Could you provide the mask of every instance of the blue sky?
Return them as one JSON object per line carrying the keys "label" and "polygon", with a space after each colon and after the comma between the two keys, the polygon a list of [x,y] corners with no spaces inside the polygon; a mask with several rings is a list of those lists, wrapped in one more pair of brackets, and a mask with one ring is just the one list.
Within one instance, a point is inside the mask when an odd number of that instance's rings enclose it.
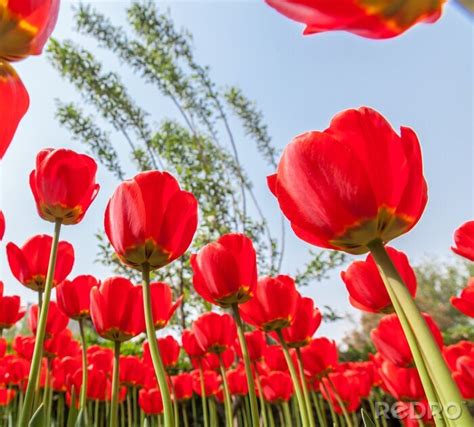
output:
{"label": "blue sky", "polygon": [[[449,250],[454,229],[464,221],[473,217],[473,79],[472,23],[458,8],[448,5],[441,20],[433,25],[420,25],[398,38],[385,41],[368,40],[346,33],[329,33],[307,37],[301,36],[302,26],[284,18],[260,2],[199,2],[160,3],[169,10],[176,23],[192,31],[198,59],[211,67],[213,79],[221,86],[238,85],[263,111],[276,146],[283,148],[295,135],[308,130],[325,128],[334,114],[344,109],[366,105],[376,108],[397,128],[401,125],[411,126],[417,133],[423,149],[425,173],[429,186],[429,204],[418,226],[408,235],[392,243],[406,252],[415,263],[428,255],[455,260]],[[34,295],[15,281],[7,265],[4,247],[8,240],[20,244],[35,233],[52,233],[52,224],[39,220],[27,182],[37,151],[44,147],[67,147],[84,152],[84,146],[70,140],[68,133],[59,126],[54,117],[54,99],[73,100],[78,98],[72,87],[61,79],[42,56],[18,63],[16,67],[30,93],[31,107],[1,165],[0,204],[7,218],[7,233],[0,247],[0,278],[6,285],[5,294],[20,294],[26,301],[33,301]],[[62,237],[72,242],[76,249],[76,262],[72,275],[91,273],[104,278],[108,273],[105,268],[94,263],[96,248],[95,232],[102,228],[103,208],[118,182],[101,166],[98,177],[103,189],[81,225],[63,228]],[[278,218],[276,202],[267,190],[264,179],[271,171],[258,161],[251,143],[238,133],[242,158],[255,182],[256,192],[270,217]],[[359,315],[348,303],[345,289],[336,272],[331,279],[304,290],[321,306],[329,304],[339,311]],[[170,105],[157,94],[153,93],[129,73],[124,72],[124,80],[133,96],[158,120],[175,114]],[[54,36],[59,39],[73,38],[96,52],[95,43],[76,35],[72,28],[72,2],[64,1]],[[307,256],[308,246],[291,235],[283,268],[284,273],[293,273]],[[122,22],[127,2],[92,2],[115,22]],[[334,325],[322,326],[320,333],[335,338],[341,337],[348,322],[340,322]],[[112,70],[120,65],[106,54],[105,68]]]}

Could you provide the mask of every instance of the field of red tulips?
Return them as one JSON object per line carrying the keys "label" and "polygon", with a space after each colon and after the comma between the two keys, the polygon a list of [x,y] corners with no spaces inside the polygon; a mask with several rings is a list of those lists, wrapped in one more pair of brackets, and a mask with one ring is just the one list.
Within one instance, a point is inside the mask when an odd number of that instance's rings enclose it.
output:
{"label": "field of red tulips", "polygon": [[[405,126],[396,131],[385,117],[369,106],[337,113],[325,129],[296,135],[285,148],[273,174],[267,177],[268,191],[273,194],[294,235],[309,246],[346,253],[350,260],[340,273],[353,308],[382,317],[369,335],[376,351],[365,360],[342,361],[335,341],[315,334],[325,318],[313,299],[302,295],[294,277],[283,274],[260,274],[255,241],[238,229],[205,243],[185,257],[200,228],[200,200],[171,173],[151,167],[118,184],[102,215],[107,244],[128,276],[95,277],[87,273],[70,277],[78,249],[62,237],[67,226],[80,227],[100,189],[97,159],[67,148],[43,149],[38,153],[30,176],[18,176],[14,179],[28,181],[39,217],[51,226],[51,235],[38,234],[21,243],[2,240],[10,221],[0,210],[0,240],[16,285],[26,287],[36,302],[28,307],[0,281],[0,427],[54,426],[167,427],[189,426],[290,427],[369,427],[408,426],[473,427],[474,343],[465,339],[447,346],[432,313],[425,313],[416,304],[417,278],[407,255],[391,246],[397,238],[410,232],[422,216],[428,200],[420,143],[414,130]],[[28,94],[12,65],[15,61],[40,54],[56,23],[60,0],[0,1],[0,158],[4,156],[29,103]],[[342,29],[372,39],[394,38],[419,22],[433,23],[440,17],[443,1],[397,2],[396,6],[385,1],[305,1],[267,0],[268,4],[282,14],[306,25],[305,34]],[[203,300],[207,311],[196,313],[190,327],[179,332],[169,325],[187,297],[156,276],[161,270],[178,261],[190,263],[193,295]],[[453,230],[452,251],[466,262],[474,262],[474,219]],[[459,295],[452,295],[450,303],[463,315],[474,318],[474,278]],[[35,215],[33,205],[25,208],[25,215]],[[366,256],[352,261],[352,255]]]}

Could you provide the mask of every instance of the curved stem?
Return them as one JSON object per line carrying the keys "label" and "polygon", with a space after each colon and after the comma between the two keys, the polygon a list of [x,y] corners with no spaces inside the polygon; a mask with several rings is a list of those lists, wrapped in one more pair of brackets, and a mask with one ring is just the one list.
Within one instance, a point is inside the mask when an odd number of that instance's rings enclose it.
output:
{"label": "curved stem", "polygon": [[[426,322],[396,268],[388,255],[382,242],[378,240],[368,245],[391,299],[401,323],[406,316],[405,329],[408,340],[411,331],[415,339],[412,351],[413,355],[418,350],[422,357],[418,362],[421,369],[421,374],[425,374],[423,366],[434,387],[434,391],[439,399],[439,403],[444,411],[441,411],[446,421],[450,425],[458,427],[467,427],[472,426],[473,420],[455,382],[454,381],[438,346]],[[454,405],[460,410],[459,418],[454,419],[450,418],[446,409]],[[436,420],[441,423],[441,419]]]}
{"label": "curved stem", "polygon": [[321,385],[324,389],[325,393],[327,397],[326,402],[327,400],[330,411],[332,422],[334,427],[338,427],[339,426],[338,419],[336,416],[336,415],[333,404],[331,399],[330,394],[325,385],[323,381],[321,381]]}
{"label": "curved stem", "polygon": [[34,397],[36,384],[40,371],[43,347],[45,336],[47,319],[55,268],[56,264],[58,244],[61,226],[61,220],[57,219],[55,223],[53,239],[49,260],[45,286],[43,303],[40,311],[34,348],[29,375],[29,379],[24,402],[19,422],[19,427],[27,427],[31,414],[31,410]]}
{"label": "curved stem", "polygon": [[306,378],[304,374],[304,369],[301,354],[300,348],[296,348],[297,360],[300,378],[301,380],[303,395],[307,412],[310,427],[315,427],[315,424],[313,415],[311,402],[306,381]]}
{"label": "curved stem", "polygon": [[248,385],[251,412],[252,426],[255,427],[259,427],[259,419],[257,401],[255,390],[255,385],[251,365],[249,354],[244,332],[243,325],[240,315],[238,305],[233,303],[232,308],[233,315],[236,322],[240,346],[241,346],[242,353]]}
{"label": "curved stem", "polygon": [[82,347],[81,351],[82,361],[82,382],[80,394],[80,406],[84,414],[84,418],[87,419],[87,391],[88,373],[87,350],[87,345],[85,336],[84,323],[84,319],[80,318],[78,321],[79,325],[81,345]]}
{"label": "curved stem", "polygon": [[218,355],[219,360],[220,370],[222,381],[224,392],[224,400],[226,416],[226,424],[228,427],[232,427],[233,423],[232,405],[231,400],[225,369],[222,358],[221,354]]}
{"label": "curved stem", "polygon": [[169,390],[166,378],[166,374],[157,342],[155,328],[153,320],[150,286],[150,268],[148,264],[142,264],[143,285],[144,311],[145,315],[146,329],[147,337],[151,356],[155,372],[159,385],[162,397],[164,410],[164,423],[165,427],[173,427],[173,409]]}
{"label": "curved stem", "polygon": [[120,349],[121,343],[118,341],[114,341],[114,357],[113,364],[112,387],[112,392],[110,410],[110,427],[117,427],[118,423],[118,407],[119,385],[119,371]]}
{"label": "curved stem", "polygon": [[327,376],[328,381],[333,391],[333,392],[338,404],[342,411],[343,415],[344,418],[348,427],[352,427],[352,422],[347,410],[345,404],[341,398],[334,384],[329,376]]}
{"label": "curved stem", "polygon": [[169,383],[171,390],[171,392],[173,403],[174,425],[175,427],[179,427],[179,414],[178,409],[179,411],[178,404],[179,404],[177,398],[176,400],[176,395],[174,385],[172,380],[171,375],[168,375]]}
{"label": "curved stem", "polygon": [[209,427],[209,423],[207,403],[206,392],[205,388],[204,375],[201,361],[199,361],[199,369],[200,379],[201,395],[202,409],[203,413],[204,427]]}
{"label": "curved stem", "polygon": [[297,398],[301,418],[303,427],[308,427],[309,425],[308,416],[303,395],[300,385],[298,377],[287,345],[284,339],[280,328],[276,332],[283,350],[284,355],[286,360]]}

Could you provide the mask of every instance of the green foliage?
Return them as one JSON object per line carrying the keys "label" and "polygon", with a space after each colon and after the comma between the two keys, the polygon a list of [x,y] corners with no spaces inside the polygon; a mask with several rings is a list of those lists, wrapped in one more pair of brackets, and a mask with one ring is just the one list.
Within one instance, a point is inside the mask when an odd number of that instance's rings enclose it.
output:
{"label": "green foliage", "polygon": [[[260,274],[274,274],[280,270],[285,246],[285,222],[276,233],[269,226],[265,211],[254,193],[253,185],[240,161],[239,150],[248,148],[237,144],[234,127],[227,114],[231,111],[249,139],[255,144],[256,150],[270,167],[269,174],[275,169],[277,152],[272,142],[263,114],[237,87],[222,91],[212,80],[209,68],[198,63],[194,55],[192,36],[185,30],[178,30],[168,13],[162,13],[153,2],[131,2],[126,11],[127,27],[116,24],[89,5],[79,5],[75,10],[75,22],[78,33],[92,38],[100,48],[94,53],[69,40],[60,41],[52,39],[48,47],[48,59],[61,75],[75,87],[80,96],[81,102],[57,101],[57,116],[61,125],[68,129],[74,139],[84,144],[95,157],[118,179],[149,169],[165,169],[177,176],[183,188],[193,192],[200,205],[200,225],[192,247],[192,251],[228,232],[245,232],[257,246]],[[177,293],[185,295],[185,302],[180,309],[179,324],[183,328],[196,313],[209,308],[192,290],[192,273],[186,256],[154,275],[154,279],[168,281]],[[169,101],[175,109],[173,117],[165,117],[147,112],[128,90],[121,77],[121,70],[130,71],[150,89],[149,93]],[[341,263],[341,257],[335,253],[315,252],[312,261],[299,273],[299,282],[303,284],[326,277],[328,271]],[[139,277],[121,265],[102,233],[98,232],[99,251],[98,260],[118,273],[139,281]],[[113,55],[123,65],[111,71],[106,70],[100,52]],[[127,151],[131,159],[122,158]]]}

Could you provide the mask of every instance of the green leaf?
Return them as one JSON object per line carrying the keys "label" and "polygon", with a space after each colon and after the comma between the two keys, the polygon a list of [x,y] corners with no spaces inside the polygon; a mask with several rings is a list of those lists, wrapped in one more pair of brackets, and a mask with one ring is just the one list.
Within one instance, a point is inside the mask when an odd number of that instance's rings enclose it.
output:
{"label": "green leaf", "polygon": [[375,425],[374,423],[368,414],[364,409],[361,409],[361,414],[364,426],[367,427],[375,427]]}
{"label": "green leaf", "polygon": [[45,416],[44,410],[44,406],[45,405],[41,404],[33,415],[29,422],[28,427],[43,427],[44,425],[44,414]]}
{"label": "green leaf", "polygon": [[75,424],[75,427],[84,427],[86,426],[85,419],[85,413],[83,409],[81,409],[78,414]]}
{"label": "green leaf", "polygon": [[78,411],[76,405],[76,396],[73,389],[73,392],[71,398],[71,404],[69,410],[67,422],[67,427],[75,427],[76,425],[76,420],[78,417]]}

